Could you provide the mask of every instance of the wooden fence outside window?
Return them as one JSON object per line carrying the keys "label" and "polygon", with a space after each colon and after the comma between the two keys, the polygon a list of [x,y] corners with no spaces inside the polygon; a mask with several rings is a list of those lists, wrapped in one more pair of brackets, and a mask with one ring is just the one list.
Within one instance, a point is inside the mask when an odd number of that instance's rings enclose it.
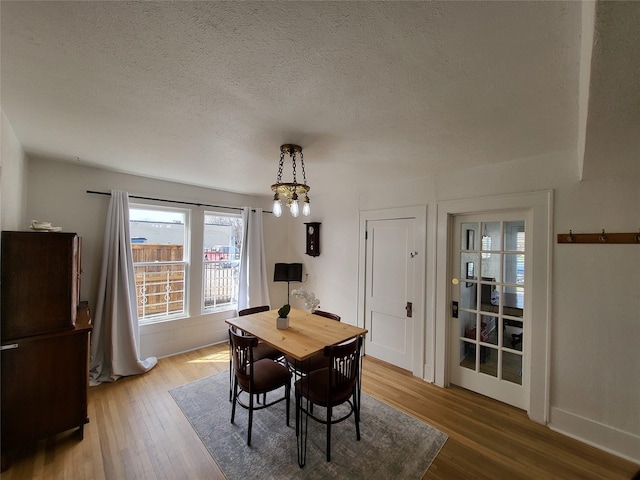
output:
{"label": "wooden fence outside window", "polygon": [[[171,244],[146,244],[132,244],[136,288],[138,315],[140,320],[169,315],[179,315],[185,313],[185,280],[186,264],[183,260],[183,246]],[[213,308],[237,303],[239,261],[204,261],[203,284],[204,308]]]}

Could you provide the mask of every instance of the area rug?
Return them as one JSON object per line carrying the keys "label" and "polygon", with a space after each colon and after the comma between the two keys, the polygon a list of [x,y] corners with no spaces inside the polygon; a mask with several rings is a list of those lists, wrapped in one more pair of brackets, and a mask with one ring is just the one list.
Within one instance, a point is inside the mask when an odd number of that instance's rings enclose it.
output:
{"label": "area rug", "polygon": [[[175,388],[170,393],[228,480],[267,479],[420,479],[424,474],[446,441],[447,435],[431,426],[377,400],[363,392],[361,402],[361,440],[357,442],[353,417],[332,427],[331,446],[331,462],[326,462],[326,427],[310,419],[308,425],[307,458],[305,468],[298,467],[295,431],[295,404],[292,394],[290,426],[286,426],[285,404],[281,402],[271,407],[254,412],[251,448],[246,445],[248,418],[248,411],[237,406],[234,425],[230,423],[231,405],[228,399],[229,372],[224,372]],[[277,391],[269,394],[268,400],[282,393]]]}

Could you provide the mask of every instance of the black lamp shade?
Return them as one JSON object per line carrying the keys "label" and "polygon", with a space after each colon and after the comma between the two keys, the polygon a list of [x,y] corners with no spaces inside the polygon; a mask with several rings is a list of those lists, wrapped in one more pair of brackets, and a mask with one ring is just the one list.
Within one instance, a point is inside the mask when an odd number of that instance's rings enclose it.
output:
{"label": "black lamp shade", "polygon": [[276,263],[274,273],[274,282],[302,282],[302,263]]}

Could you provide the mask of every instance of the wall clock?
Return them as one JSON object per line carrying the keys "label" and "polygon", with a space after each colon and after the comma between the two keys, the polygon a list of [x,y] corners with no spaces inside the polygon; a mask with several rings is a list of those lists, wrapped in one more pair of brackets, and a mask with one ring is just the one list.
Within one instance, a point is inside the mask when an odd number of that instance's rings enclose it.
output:
{"label": "wall clock", "polygon": [[321,223],[317,222],[311,222],[309,223],[305,223],[306,227],[306,254],[313,256],[320,256],[320,227]]}

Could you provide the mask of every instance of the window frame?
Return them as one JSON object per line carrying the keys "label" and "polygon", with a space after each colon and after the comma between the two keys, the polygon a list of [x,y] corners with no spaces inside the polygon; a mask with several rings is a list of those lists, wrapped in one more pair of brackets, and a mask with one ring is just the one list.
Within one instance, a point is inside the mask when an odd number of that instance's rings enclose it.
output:
{"label": "window frame", "polygon": [[[182,281],[183,285],[182,292],[182,310],[175,313],[155,314],[145,317],[138,314],[138,325],[146,325],[190,317],[189,316],[189,303],[191,284],[190,280],[191,272],[190,264],[191,252],[191,210],[187,208],[172,207],[141,203],[129,203],[129,212],[130,216],[129,223],[131,227],[131,210],[144,210],[162,212],[180,213],[184,218],[184,235],[182,247],[182,260],[143,262],[134,262],[134,273],[136,267],[168,265],[182,265],[183,276]],[[136,308],[138,308],[139,298],[139,289],[137,281],[135,286],[136,296]],[[166,223],[159,219],[158,223]]]}
{"label": "window frame", "polygon": [[[200,290],[201,290],[201,310],[202,314],[208,314],[237,309],[238,302],[239,280],[239,272],[241,264],[242,243],[244,235],[244,225],[242,213],[232,213],[213,210],[205,210],[203,213],[202,222],[203,232],[202,239],[201,252],[202,272]],[[206,225],[207,217],[237,218],[240,222],[240,229],[238,233],[240,240],[240,244],[236,253],[237,257],[237,267],[236,271],[232,273],[235,284],[233,287],[235,292],[232,296],[232,301],[219,304],[207,305],[207,296],[206,292],[207,288],[216,288],[208,286],[207,277],[208,266],[217,262],[221,265],[229,258],[214,260],[209,260],[205,259],[207,248],[207,240]],[[231,245],[220,245],[224,247],[231,247]],[[236,259],[232,259],[230,263]]]}

